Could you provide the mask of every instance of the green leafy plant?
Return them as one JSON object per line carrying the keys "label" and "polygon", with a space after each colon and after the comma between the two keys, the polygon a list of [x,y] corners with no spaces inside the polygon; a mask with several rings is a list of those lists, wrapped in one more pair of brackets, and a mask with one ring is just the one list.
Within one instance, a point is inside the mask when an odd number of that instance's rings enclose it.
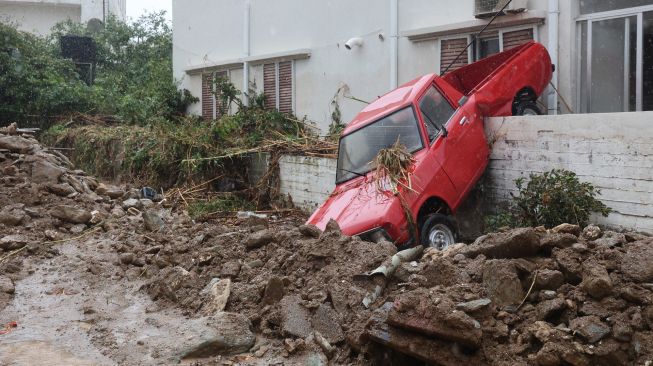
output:
{"label": "green leafy plant", "polygon": [[575,173],[564,169],[555,169],[541,174],[530,174],[528,182],[522,177],[514,180],[518,191],[518,195],[513,195],[509,210],[500,214],[488,216],[485,221],[488,229],[493,230],[503,226],[538,226],[553,227],[563,223],[570,223],[582,226],[587,225],[591,214],[596,212],[606,217],[612,210],[596,198],[600,194],[600,190],[590,183],[580,181]]}
{"label": "green leafy plant", "polygon": [[193,218],[197,218],[211,213],[243,211],[250,211],[255,209],[254,203],[243,198],[233,195],[226,195],[226,196],[207,201],[200,201],[192,203],[188,207],[189,215]]}

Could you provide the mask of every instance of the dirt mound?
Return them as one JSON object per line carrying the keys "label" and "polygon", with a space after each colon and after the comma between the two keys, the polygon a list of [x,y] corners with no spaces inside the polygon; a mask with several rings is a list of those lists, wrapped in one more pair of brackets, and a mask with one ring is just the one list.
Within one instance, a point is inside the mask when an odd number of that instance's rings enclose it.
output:
{"label": "dirt mound", "polygon": [[[74,168],[68,159],[58,151],[44,148],[35,139],[28,135],[19,135],[13,125],[0,132],[0,282],[4,284],[12,284],[21,277],[22,260],[26,254],[50,257],[57,255],[57,250],[52,247],[52,243],[62,239],[79,235],[108,215],[102,204],[106,198],[95,193],[101,186],[95,179]],[[4,291],[0,294],[0,310],[10,301],[13,286],[3,286]]]}
{"label": "dirt mound", "polygon": [[[423,268],[406,286],[408,290],[396,296],[393,301],[378,309],[368,325],[365,334],[374,341],[407,355],[435,364],[450,365],[458,364],[525,365],[619,365],[644,364],[653,358],[653,325],[650,318],[653,313],[652,257],[646,255],[653,247],[653,239],[641,235],[603,232],[597,227],[586,228],[584,233],[592,233],[589,238],[572,225],[565,225],[548,231],[541,229],[518,229],[486,236],[467,246],[458,246],[444,253],[427,251],[419,266]],[[431,268],[453,268],[448,272],[428,270]],[[454,276],[455,282],[441,277]]]}

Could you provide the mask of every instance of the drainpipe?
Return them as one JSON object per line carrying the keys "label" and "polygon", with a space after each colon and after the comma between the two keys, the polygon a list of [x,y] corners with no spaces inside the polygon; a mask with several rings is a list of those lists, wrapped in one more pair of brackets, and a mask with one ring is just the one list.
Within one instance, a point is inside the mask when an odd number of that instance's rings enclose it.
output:
{"label": "drainpipe", "polygon": [[[250,9],[251,5],[249,0],[246,0],[243,18],[243,53],[246,58],[250,56]],[[242,84],[243,92],[243,105],[249,106],[249,62],[244,60],[243,65],[243,86]]]}
{"label": "drainpipe", "polygon": [[398,0],[390,0],[390,89],[396,89],[398,85]]}
{"label": "drainpipe", "polygon": [[[559,16],[559,0],[549,0],[548,9],[549,7],[548,22],[548,50],[552,61],[556,66],[556,71],[553,73],[551,82],[559,91],[558,84],[558,75],[559,69],[558,60],[559,36],[558,38]],[[558,95],[553,88],[548,88],[550,89],[548,97],[548,114],[556,115],[558,112]]]}

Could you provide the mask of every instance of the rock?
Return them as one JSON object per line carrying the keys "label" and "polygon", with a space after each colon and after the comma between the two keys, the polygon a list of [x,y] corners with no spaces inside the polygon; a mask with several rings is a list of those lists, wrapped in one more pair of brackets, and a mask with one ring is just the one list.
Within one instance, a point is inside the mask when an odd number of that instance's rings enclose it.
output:
{"label": "rock", "polygon": [[537,277],[535,280],[534,289],[539,290],[557,290],[564,282],[564,278],[563,274],[559,271],[555,270],[542,269],[537,272]]}
{"label": "rock", "polygon": [[566,307],[566,301],[562,298],[555,298],[553,299],[540,302],[536,307],[536,316],[538,320],[543,321],[550,321],[555,319]]}
{"label": "rock", "polygon": [[134,253],[122,253],[120,256],[120,262],[127,265],[134,263],[135,257]]}
{"label": "rock", "polygon": [[259,248],[273,241],[274,241],[274,236],[272,232],[266,229],[250,234],[245,243],[246,249],[254,249]]}
{"label": "rock", "polygon": [[220,276],[225,277],[229,277],[234,278],[238,276],[240,272],[241,268],[241,265],[239,261],[229,261],[225,263],[224,263],[220,269]]}
{"label": "rock", "polygon": [[483,280],[483,285],[486,289],[489,297],[494,303],[500,306],[519,304],[524,297],[524,293],[515,266],[511,262],[502,260],[490,260],[485,263],[482,276]]}
{"label": "rock", "polygon": [[307,237],[309,237],[318,238],[321,234],[322,233],[320,229],[313,225],[302,225],[300,226],[299,227],[299,232],[303,235]]}
{"label": "rock", "polygon": [[488,306],[492,301],[490,299],[484,298],[485,299],[481,299],[457,304],[455,309],[463,311],[466,313],[474,312],[484,308]]}
{"label": "rock", "polygon": [[213,316],[190,320],[189,322],[198,324],[197,327],[201,327],[207,325],[215,330],[205,335],[193,345],[181,352],[180,359],[188,359],[207,358],[222,355],[232,355],[247,352],[256,343],[256,338],[251,329],[251,324],[249,320],[246,316],[240,314],[224,312],[221,312]]}
{"label": "rock", "polygon": [[13,209],[7,210],[0,212],[0,223],[9,226],[18,226],[25,221],[27,217],[24,211],[20,209]]}
{"label": "rock", "polygon": [[59,196],[66,197],[77,192],[71,185],[67,183],[59,184],[50,183],[46,183],[44,186],[46,190],[54,194]]}
{"label": "rock", "polygon": [[201,292],[209,296],[209,301],[207,305],[206,312],[207,315],[212,315],[224,311],[228,302],[229,297],[231,293],[231,280],[227,278],[223,279],[213,278],[206,288]]}
{"label": "rock", "polygon": [[533,256],[539,251],[539,237],[533,228],[521,228],[502,233],[496,233],[485,235],[479,238],[471,245],[465,247],[458,252],[463,254],[468,258],[474,258],[482,253],[488,258],[519,258]]}
{"label": "rock", "polygon": [[328,358],[331,359],[334,354],[336,350],[336,348],[329,343],[329,342],[320,332],[316,331],[314,334],[315,341],[320,347]]}
{"label": "rock", "polygon": [[565,223],[557,226],[551,229],[552,232],[557,233],[571,234],[577,236],[579,236],[581,232],[581,229],[579,225]]}
{"label": "rock", "polygon": [[585,316],[571,320],[570,327],[574,332],[574,334],[579,336],[588,343],[595,343],[599,341],[604,337],[610,333],[610,327],[604,323],[596,316]]}
{"label": "rock", "polygon": [[95,192],[99,195],[103,196],[107,196],[112,199],[116,199],[120,198],[124,195],[125,191],[117,187],[110,185],[106,185],[102,183],[100,183],[96,189]]}
{"label": "rock", "polygon": [[618,233],[611,231],[606,231],[601,238],[594,240],[593,243],[598,246],[604,246],[609,247],[620,246],[627,243],[627,240],[625,234]]}
{"label": "rock", "polygon": [[30,152],[34,150],[36,146],[33,142],[25,138],[18,136],[0,136],[0,149],[5,149],[16,153],[25,154]]}
{"label": "rock", "polygon": [[286,338],[283,343],[284,347],[284,348],[288,354],[293,354],[298,351],[304,348],[305,344],[304,340],[300,339],[294,340],[290,338]]}
{"label": "rock", "polygon": [[62,238],[62,234],[55,230],[46,230],[44,233],[45,237],[50,240],[52,241],[56,241],[61,239]]}
{"label": "rock", "polygon": [[[7,166],[2,169],[2,174],[3,174],[7,176],[14,176],[18,174],[19,170],[16,166],[12,165],[8,166]],[[0,161],[2,160],[1,158]]]}
{"label": "rock", "polygon": [[558,294],[554,291],[548,290],[543,290],[545,291],[540,291],[540,296],[542,300],[550,300],[554,299],[557,295]]}
{"label": "rock", "polygon": [[600,235],[602,234],[601,230],[598,226],[594,225],[589,225],[583,229],[583,232],[582,236],[586,239],[590,241],[592,241],[597,239],[602,236]]}
{"label": "rock", "polygon": [[130,198],[122,202],[122,207],[124,210],[128,210],[131,208],[141,209],[142,207],[140,200],[134,198]]}
{"label": "rock", "polygon": [[342,232],[340,227],[338,223],[334,219],[330,219],[325,228],[325,234],[326,232],[333,233],[340,233]]}
{"label": "rock", "polygon": [[262,305],[272,305],[277,303],[283,298],[285,293],[284,286],[282,279],[278,277],[274,276],[269,279],[267,284],[265,290],[262,300]]}
{"label": "rock", "polygon": [[318,308],[312,318],[311,323],[314,330],[324,336],[325,339],[331,344],[336,344],[345,341],[345,336],[338,321],[338,316],[335,310],[328,304],[322,303]]}
{"label": "rock", "polygon": [[311,318],[310,311],[301,304],[301,300],[298,296],[292,295],[294,296],[286,296],[280,301],[281,321],[281,332],[283,336],[289,336],[301,338],[307,338],[313,331],[310,320]]}
{"label": "rock", "polygon": [[146,229],[153,232],[157,232],[162,230],[165,228],[165,224],[163,220],[157,213],[155,210],[147,210],[141,214],[144,222],[144,224]]}
{"label": "rock", "polygon": [[408,282],[411,275],[420,273],[423,267],[423,263],[411,262],[405,262],[401,264],[396,270],[393,276],[399,281],[404,282]]}
{"label": "rock", "polygon": [[590,259],[583,264],[583,279],[580,286],[587,294],[596,299],[601,299],[611,293],[613,288],[611,279],[605,267],[598,263],[596,260]]}
{"label": "rock", "polygon": [[59,182],[59,178],[64,174],[65,170],[63,168],[56,166],[49,162],[44,160],[37,160],[32,163],[31,168],[31,174],[32,182],[37,183],[49,183],[56,184]]}
{"label": "rock", "polygon": [[263,266],[265,264],[259,259],[254,259],[256,260],[247,261],[245,264],[247,267],[252,268],[259,268]]}
{"label": "rock", "polygon": [[0,293],[14,294],[15,290],[15,289],[13,281],[9,277],[0,275]]}
{"label": "rock", "polygon": [[551,250],[553,248],[566,248],[571,246],[577,242],[578,240],[577,236],[569,233],[547,233],[540,238],[540,247],[547,250]]}
{"label": "rock", "polygon": [[19,249],[25,246],[29,242],[28,238],[22,235],[16,234],[18,235],[11,235],[5,236],[0,239],[0,249],[7,251]]}
{"label": "rock", "polygon": [[61,220],[75,224],[85,224],[89,222],[92,218],[92,214],[84,209],[80,209],[70,206],[64,205],[60,205],[55,207],[50,211],[50,215]]}
{"label": "rock", "polygon": [[561,271],[565,277],[565,281],[575,284],[579,283],[582,278],[582,265],[584,258],[580,253],[573,249],[569,248],[559,250],[557,249],[553,251],[553,257],[556,261]]}
{"label": "rock", "polygon": [[84,224],[76,224],[78,225],[74,225],[70,228],[70,232],[73,234],[80,234],[88,227]]}
{"label": "rock", "polygon": [[650,291],[636,285],[631,285],[621,288],[620,294],[623,299],[630,302],[642,305],[646,305],[652,303],[653,299]]}
{"label": "rock", "polygon": [[426,337],[419,334],[388,325],[387,320],[389,311],[392,307],[392,303],[387,303],[373,313],[365,329],[365,337],[385,347],[393,349],[426,362],[433,365],[482,365],[487,364],[487,360],[482,356],[483,352],[459,352],[457,346],[451,344],[432,337]]}
{"label": "rock", "polygon": [[621,271],[626,278],[636,282],[648,282],[653,281],[653,244],[644,242],[637,242],[626,245],[627,250],[623,257],[621,264]]}
{"label": "rock", "polygon": [[140,204],[144,209],[148,209],[154,207],[155,205],[153,201],[149,199],[140,199]]}

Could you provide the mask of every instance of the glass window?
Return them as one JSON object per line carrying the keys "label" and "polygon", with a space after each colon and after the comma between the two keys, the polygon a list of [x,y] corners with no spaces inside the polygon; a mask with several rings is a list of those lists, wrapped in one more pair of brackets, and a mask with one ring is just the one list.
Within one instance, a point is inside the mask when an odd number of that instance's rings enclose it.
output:
{"label": "glass window", "polygon": [[653,5],[653,1],[649,0],[580,0],[580,10],[581,14],[585,14],[608,11],[649,5]]}
{"label": "glass window", "polygon": [[398,141],[408,149],[411,153],[421,149],[423,145],[416,118],[412,107],[407,107],[345,136],[340,141],[336,177],[336,182],[341,183],[366,173],[373,169],[372,163],[378,153],[382,149],[390,147]]}
{"label": "glass window", "polygon": [[500,52],[500,44],[498,36],[497,38],[483,38],[479,40],[479,49],[478,60],[483,59],[489,56],[496,54]]}
{"label": "glass window", "polygon": [[427,129],[430,141],[433,142],[440,133],[442,128],[443,128],[454,113],[454,109],[442,94],[433,86],[431,86],[421,100],[419,104],[421,114]]}

